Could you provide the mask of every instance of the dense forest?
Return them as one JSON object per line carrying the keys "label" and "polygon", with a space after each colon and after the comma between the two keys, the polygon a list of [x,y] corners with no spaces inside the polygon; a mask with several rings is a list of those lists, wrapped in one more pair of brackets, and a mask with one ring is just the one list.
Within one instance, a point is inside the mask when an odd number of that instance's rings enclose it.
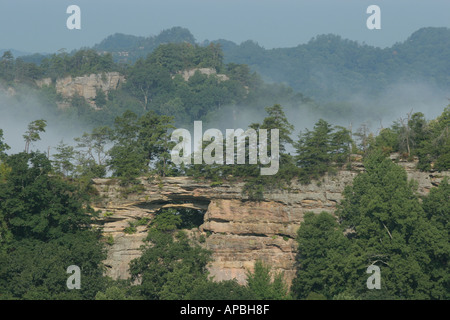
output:
{"label": "dense forest", "polygon": [[[0,127],[0,299],[373,299],[450,299],[448,263],[450,251],[448,223],[450,188],[446,179],[426,196],[419,196],[404,170],[389,158],[390,153],[398,153],[402,159],[417,160],[417,170],[438,172],[450,170],[450,106],[443,106],[441,115],[428,120],[422,112],[410,112],[375,134],[364,123],[356,130],[335,124],[321,116],[333,114],[326,105],[297,91],[318,86],[308,78],[301,79],[281,68],[278,72],[299,82],[288,85],[266,82],[251,66],[269,66],[264,57],[285,54],[299,63],[309,61],[301,55],[312,55],[323,68],[329,56],[319,55],[325,45],[337,50],[334,59],[343,59],[380,71],[379,83],[390,80],[391,75],[410,76],[387,65],[383,67],[375,63],[387,55],[383,50],[376,54],[370,48],[329,36],[318,37],[306,45],[295,48],[301,56],[265,50],[252,43],[241,44],[242,54],[252,58],[252,65],[225,60],[227,50],[238,56],[238,47],[224,43],[197,44],[185,29],[175,28],[152,38],[112,36],[93,49],[82,49],[71,53],[61,52],[32,61],[35,57],[14,58],[9,50],[0,58],[0,83],[2,88],[14,90],[14,94],[5,98],[3,114],[26,114],[26,97],[30,94],[53,115],[51,119],[38,118],[29,122],[23,136],[23,151],[13,153]],[[345,191],[335,217],[327,213],[307,214],[298,232],[297,277],[289,289],[281,274],[274,274],[270,266],[258,261],[245,286],[233,281],[214,282],[208,276],[207,266],[212,253],[202,247],[200,241],[188,237],[185,229],[192,227],[194,216],[169,210],[161,211],[148,225],[148,234],[142,255],[130,264],[132,278],[128,281],[111,279],[104,276],[104,260],[108,243],[94,223],[99,215],[90,206],[96,195],[91,185],[93,178],[112,177],[131,190],[140,190],[139,177],[191,176],[210,181],[212,186],[228,181],[245,181],[244,192],[250,200],[260,201],[274,188],[288,188],[293,183],[309,184],[343,169],[351,170],[355,157],[362,158],[365,169]],[[174,165],[169,154],[175,144],[170,133],[180,125],[189,125],[197,119],[216,124],[226,112],[244,109],[259,115],[252,118],[248,130],[279,129],[279,169],[274,176],[260,176],[261,163],[232,165],[210,164]],[[82,97],[76,95],[67,100],[54,88],[56,79],[69,75],[74,77],[94,73],[101,74],[114,71],[124,74],[126,82],[109,93],[97,92],[95,109]],[[406,43],[394,46],[399,56],[409,53],[405,70],[412,67],[419,75],[427,69],[437,83],[446,87],[448,75],[440,77],[448,60],[435,56],[441,63],[426,69],[407,47],[418,48],[410,42],[435,43],[425,33],[446,37],[448,30],[425,30],[415,33]],[[53,121],[88,129],[71,143],[62,141],[50,153],[34,148],[35,143],[45,139],[46,130]],[[367,292],[365,268],[371,264],[386,267],[381,290]],[[67,265],[81,266],[84,275],[82,290],[66,290]],[[319,117],[310,128],[298,127],[285,112],[287,107]],[[125,63],[113,53],[100,51],[130,50],[142,46],[141,52]],[[182,71],[200,68],[214,70],[208,75],[197,71],[186,81]],[[346,62],[334,63],[336,76],[346,77]],[[51,77],[52,85],[38,87],[34,80]],[[65,99],[69,107],[59,108],[57,104]],[[350,112],[344,108],[338,112],[345,118]],[[342,83],[339,79],[331,78],[332,83]],[[369,59],[361,62],[351,56]],[[253,148],[247,140],[245,149]]]}
{"label": "dense forest", "polygon": [[446,89],[450,84],[450,77],[441,70],[446,70],[450,67],[448,58],[450,45],[450,30],[446,28],[430,28],[421,28],[404,41],[385,48],[374,47],[354,41],[349,40],[333,34],[315,36],[307,43],[291,48],[264,49],[253,41],[247,41],[238,45],[229,41],[221,40],[212,42],[221,44],[225,53],[226,60],[249,65],[252,69],[274,82],[283,82],[309,96],[321,101],[344,100],[355,92],[363,92],[369,97],[375,97],[391,85],[401,82],[424,82],[430,85]]}
{"label": "dense forest", "polygon": [[[333,34],[318,35],[306,43],[290,48],[282,48],[266,49],[250,39],[239,44],[224,39],[201,42],[200,46],[207,46],[211,44],[220,44],[224,54],[224,63],[244,64],[262,76],[265,81],[277,83],[284,83],[296,90],[319,101],[331,102],[346,101],[350,95],[356,92],[363,92],[369,97],[375,97],[392,84],[408,81],[423,83],[447,89],[450,84],[450,78],[444,70],[449,70],[450,31],[448,28],[436,28],[430,27],[420,29],[403,41],[386,48],[375,47],[343,38]],[[186,28],[176,27],[163,31],[157,35],[149,37],[139,37],[121,34],[112,35],[93,47],[97,52],[110,52],[115,62],[133,62],[149,54],[161,44],[168,43],[196,43],[195,37]]]}

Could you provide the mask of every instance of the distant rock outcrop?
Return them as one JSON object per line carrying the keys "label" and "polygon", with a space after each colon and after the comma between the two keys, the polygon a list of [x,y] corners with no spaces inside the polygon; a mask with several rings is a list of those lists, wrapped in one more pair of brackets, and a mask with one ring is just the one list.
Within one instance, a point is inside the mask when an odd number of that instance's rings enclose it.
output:
{"label": "distant rock outcrop", "polygon": [[[98,89],[102,90],[106,95],[109,91],[117,89],[121,83],[125,82],[125,77],[118,72],[108,72],[106,73],[92,74],[84,76],[75,77],[69,76],[57,79],[55,83],[56,92],[62,95],[63,98],[68,99],[72,98],[76,94],[86,99],[86,100],[92,107],[96,108],[95,99],[96,98]],[[51,77],[42,79],[36,80],[36,84],[40,87],[45,85],[49,86],[53,84]],[[60,103],[60,107],[63,108],[68,104]]]}
{"label": "distant rock outcrop", "polygon": [[217,74],[216,70],[212,68],[195,68],[187,70],[181,71],[178,73],[181,74],[184,80],[187,81],[193,76],[194,76],[197,71],[208,76],[215,75],[219,80],[220,81],[224,81],[229,80],[228,76],[224,74]]}

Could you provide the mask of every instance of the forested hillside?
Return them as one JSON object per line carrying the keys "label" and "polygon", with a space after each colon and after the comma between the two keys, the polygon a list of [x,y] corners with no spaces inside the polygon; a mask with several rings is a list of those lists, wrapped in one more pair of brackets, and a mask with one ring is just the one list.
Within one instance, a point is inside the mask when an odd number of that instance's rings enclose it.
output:
{"label": "forested hillside", "polygon": [[292,48],[264,49],[255,42],[247,41],[238,45],[228,41],[216,41],[222,45],[225,55],[225,61],[229,61],[246,64],[265,77],[275,82],[284,82],[309,96],[321,101],[342,100],[349,97],[352,93],[363,92],[370,97],[375,97],[389,86],[401,82],[424,82],[432,86],[443,88],[448,88],[450,81],[449,75],[444,70],[449,70],[450,40],[450,30],[446,28],[423,28],[413,33],[409,38],[390,47],[382,48],[374,47],[349,40],[333,34],[320,35],[312,39],[307,43]]}
{"label": "forested hillside", "polygon": [[[249,41],[238,46],[228,42],[200,44],[185,29],[175,28],[154,37],[146,38],[117,35],[107,39],[94,49],[83,49],[70,53],[63,52],[43,57],[38,64],[26,58],[16,58],[7,50],[0,59],[0,78],[2,122],[0,128],[0,299],[372,299],[449,299],[449,187],[446,179],[426,196],[419,196],[402,168],[389,159],[394,151],[400,158],[417,162],[417,170],[441,172],[450,170],[450,106],[442,105],[438,117],[429,120],[422,112],[411,111],[375,132],[362,123],[358,128],[346,127],[332,121],[352,118],[352,111],[336,103],[331,110],[329,105],[308,95],[340,100],[342,90],[358,91],[370,87],[374,95],[390,83],[407,78],[427,81],[441,87],[448,87],[448,29],[422,29],[405,41],[387,49],[377,49],[333,36],[320,36],[297,48],[266,50]],[[99,216],[89,205],[98,195],[92,187],[93,178],[115,178],[127,193],[137,193],[143,188],[137,177],[146,177],[157,183],[167,176],[189,176],[210,181],[212,187],[227,182],[245,182],[244,192],[249,201],[263,201],[273,188],[288,191],[291,184],[319,184],[323,176],[343,169],[352,170],[352,163],[362,160],[365,169],[345,191],[335,216],[327,214],[308,214],[298,232],[298,273],[292,287],[288,288],[280,275],[271,276],[271,267],[258,262],[244,287],[233,281],[215,282],[208,278],[207,264],[212,254],[182,230],[191,225],[193,217],[171,210],[162,211],[151,221],[138,221],[149,228],[143,255],[131,263],[131,281],[117,281],[105,277],[103,261],[108,242],[94,224]],[[260,175],[260,169],[268,166],[260,159],[249,165],[251,141],[245,139],[245,164],[204,163],[175,165],[170,154],[176,142],[171,140],[171,131],[181,126],[190,126],[196,119],[230,129],[239,126],[259,133],[264,130],[279,130],[279,158],[269,146],[267,156],[279,159],[279,168],[274,175]],[[56,79],[114,72],[122,74],[126,81],[107,93],[97,89],[94,109],[82,95],[65,97],[56,89]],[[77,127],[84,129],[74,141],[64,141],[40,151],[35,144],[46,139],[47,129],[55,123],[66,130]],[[363,278],[368,264],[387,266],[382,290],[368,293]],[[85,275],[82,290],[68,291],[64,285],[67,265],[79,265]],[[13,143],[5,139],[7,130],[29,114],[37,115]],[[225,156],[226,142],[209,139],[202,146],[216,157],[221,153]],[[295,120],[312,114],[314,121],[307,126]],[[128,63],[117,58],[128,49]],[[275,83],[265,82],[264,72],[270,73]],[[47,85],[38,86],[36,80],[51,79]],[[10,152],[10,146],[18,147],[24,151]]]}
{"label": "forested hillside", "polygon": [[[356,92],[361,92],[370,97],[375,97],[392,85],[405,82],[418,82],[441,88],[448,88],[450,83],[449,75],[444,71],[450,69],[449,60],[450,29],[446,28],[435,28],[430,27],[420,29],[403,41],[386,48],[375,47],[330,34],[319,35],[313,38],[307,43],[290,48],[282,48],[266,49],[251,40],[239,44],[223,39],[203,42],[199,45],[205,46],[211,43],[220,44],[224,54],[224,62],[248,65],[252,71],[256,71],[267,81],[286,84],[296,90],[319,101],[344,101]],[[153,51],[158,45],[167,42],[196,44],[195,38],[187,29],[176,27],[162,32],[158,35],[149,37],[137,37],[129,35],[117,34],[110,36],[92,48],[101,52],[110,52],[116,61],[133,63],[137,59]]]}
{"label": "forested hillside", "polygon": [[[248,110],[257,112],[265,106],[282,101],[298,106],[310,101],[300,93],[296,93],[288,86],[264,83],[259,75],[249,69],[247,65],[223,62],[223,53],[219,45],[198,46],[187,43],[168,43],[159,46],[144,58],[140,58],[133,64],[126,65],[114,62],[111,53],[100,54],[90,49],[83,49],[70,54],[63,52],[46,57],[38,64],[27,62],[21,58],[15,59],[8,50],[1,59],[0,72],[1,82],[5,88],[14,88],[18,93],[25,85],[32,90],[37,90],[36,95],[43,98],[46,109],[50,103],[53,109],[56,102],[65,101],[68,106],[65,110],[54,110],[53,113],[63,113],[74,117],[85,124],[92,125],[112,125],[115,117],[129,110],[141,115],[150,110],[162,114],[174,116],[176,123],[186,125],[195,120],[217,119],[223,112],[223,107],[238,106],[246,106]],[[82,97],[74,96],[69,99],[61,96],[55,89],[55,80],[68,76],[75,77],[92,74],[102,74],[116,70],[125,76],[126,82],[117,90],[110,92],[107,96],[100,90],[94,102],[102,109],[94,111]],[[36,88],[36,79],[51,78],[52,84],[43,88]]]}

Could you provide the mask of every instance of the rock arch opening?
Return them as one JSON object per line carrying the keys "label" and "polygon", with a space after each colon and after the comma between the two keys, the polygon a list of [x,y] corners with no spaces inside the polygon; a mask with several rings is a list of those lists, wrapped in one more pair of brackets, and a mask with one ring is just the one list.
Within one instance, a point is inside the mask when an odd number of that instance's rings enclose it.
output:
{"label": "rock arch opening", "polygon": [[173,203],[165,205],[155,212],[155,217],[161,214],[171,214],[177,217],[177,222],[180,222],[177,225],[177,229],[189,229],[199,228],[204,222],[204,217],[206,213],[206,209],[201,209],[194,207],[174,205]]}

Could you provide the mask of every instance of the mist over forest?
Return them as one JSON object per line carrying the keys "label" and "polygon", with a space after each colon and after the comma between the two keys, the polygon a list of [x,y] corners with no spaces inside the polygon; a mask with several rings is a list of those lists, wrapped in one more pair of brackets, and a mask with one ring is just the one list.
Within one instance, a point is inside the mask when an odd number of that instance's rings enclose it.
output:
{"label": "mist over forest", "polygon": [[[96,52],[111,54],[115,63],[121,68],[132,65],[165,43],[186,43],[203,47],[218,43],[223,52],[223,64],[244,64],[250,67],[249,73],[254,71],[269,87],[272,92],[254,99],[247,106],[241,98],[240,103],[225,104],[193,120],[203,120],[207,126],[221,129],[232,128],[246,128],[252,123],[264,119],[263,108],[277,103],[281,104],[297,132],[310,128],[320,118],[354,130],[364,123],[375,133],[411,112],[422,112],[428,120],[437,117],[448,103],[450,82],[447,70],[449,61],[445,58],[449,51],[450,31],[445,28],[424,28],[416,32],[405,41],[383,49],[366,45],[334,35],[318,35],[307,43],[293,48],[265,49],[250,40],[237,44],[227,40],[207,41],[198,44],[189,30],[180,27],[164,30],[157,36],[142,37],[120,34],[112,35],[93,47]],[[0,101],[4,115],[0,120],[5,136],[16,151],[21,148],[21,134],[32,119],[44,118],[48,120],[48,130],[37,146],[44,150],[62,140],[69,143],[94,124],[89,121],[80,120],[73,109],[63,112],[55,107],[54,101],[42,99],[42,94],[34,89],[20,89],[20,99],[13,98],[3,90],[0,94]],[[52,55],[33,54],[18,57],[21,61],[38,65]],[[187,116],[181,115],[176,118],[178,126],[192,126],[192,121],[187,121]],[[115,115],[97,121],[97,125],[110,124]],[[159,111],[156,102],[151,108]]]}
{"label": "mist over forest", "polygon": [[[450,168],[450,28],[421,28],[404,41],[383,49],[366,45],[331,34],[316,36],[307,43],[291,48],[266,49],[251,40],[238,44],[223,39],[198,43],[189,30],[178,26],[149,37],[114,34],[92,47],[66,52],[14,56],[11,50],[2,51],[0,66],[0,299],[128,299],[173,300],[231,299],[256,300],[450,299],[448,261],[450,253],[448,220],[450,188],[446,177]],[[109,203],[107,190],[100,195],[93,181],[105,181],[105,190],[114,185],[120,202],[130,195],[143,195],[147,182],[162,192],[166,178],[201,180],[212,188],[240,184],[243,202],[250,204],[279,203],[266,195],[278,190],[283,196],[290,194],[292,185],[312,187],[308,191],[321,197],[329,191],[321,188],[326,176],[336,179],[337,174],[345,171],[355,178],[335,199],[336,212],[309,213],[309,195],[299,194],[302,221],[295,236],[278,233],[271,236],[250,230],[243,236],[263,238],[267,246],[290,248],[295,242],[295,277],[289,287],[281,273],[273,274],[269,266],[256,261],[244,286],[233,280],[214,282],[206,269],[212,253],[203,247],[211,234],[204,232],[195,240],[185,233],[186,229],[199,231],[204,218],[181,206],[185,199],[167,198],[174,208],[163,207],[150,218],[145,216],[123,228],[121,236],[132,235],[143,225],[148,233],[140,256],[129,263],[131,278],[123,281],[104,276],[106,251],[114,245],[115,237],[103,235],[99,226],[116,213],[94,211],[92,203]],[[203,121],[203,129],[251,129],[255,132],[269,132],[266,141],[278,135],[278,145],[256,149],[254,140],[244,138],[244,163],[223,163],[225,145],[218,135],[208,141],[203,137],[200,148],[218,161],[176,164],[171,155],[177,142],[171,136],[174,129],[185,128],[192,132],[195,121]],[[69,290],[65,288],[67,261],[84,267],[83,290]],[[411,164],[410,170],[423,174],[432,186],[427,194],[419,194],[399,162]],[[377,263],[384,268],[382,290],[368,291],[366,268]],[[261,159],[262,152],[277,169],[269,174],[261,174],[268,164]],[[289,216],[283,225],[292,223],[289,199],[286,210]],[[251,150],[260,160],[249,161]],[[256,212],[274,213],[262,206]]]}

